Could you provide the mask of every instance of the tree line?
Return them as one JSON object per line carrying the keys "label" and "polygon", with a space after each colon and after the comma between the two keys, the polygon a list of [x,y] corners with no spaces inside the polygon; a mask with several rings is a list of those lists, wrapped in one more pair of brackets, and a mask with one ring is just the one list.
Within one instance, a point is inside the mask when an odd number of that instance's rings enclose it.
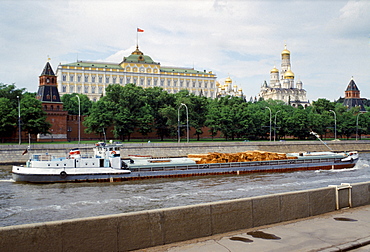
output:
{"label": "tree line", "polygon": [[[227,96],[213,99],[195,95],[186,90],[182,90],[175,94],[171,94],[158,87],[144,88],[131,84],[123,86],[116,84],[107,86],[105,95],[95,102],[90,101],[85,94],[66,94],[62,96],[64,110],[73,115],[78,115],[79,111],[78,95],[80,99],[80,113],[87,116],[84,121],[87,133],[94,133],[102,136],[112,127],[115,138],[123,140],[129,140],[134,132],[139,132],[145,137],[154,131],[161,140],[168,138],[176,139],[180,128],[180,135],[185,135],[187,123],[193,130],[198,141],[204,133],[213,137],[219,134],[227,140],[257,140],[273,138],[280,139],[291,137],[298,139],[307,139],[311,137],[310,131],[316,132],[324,138],[330,133],[332,137],[336,129],[337,138],[349,138],[355,135],[370,134],[370,119],[368,115],[360,113],[358,107],[349,109],[340,102],[332,102],[326,99],[319,99],[306,108],[301,106],[293,107],[282,102],[273,100],[247,101],[243,98]],[[27,92],[23,89],[17,89],[14,84],[9,85],[0,83],[0,136],[4,142],[5,137],[13,136],[18,128],[19,111],[20,113],[22,132],[33,134],[48,134],[51,126],[46,120],[46,114],[42,109],[41,102],[35,98],[37,94]]]}
{"label": "tree line", "polygon": [[[359,107],[349,109],[339,102],[332,102],[326,99],[319,99],[306,108],[301,106],[293,107],[281,101],[268,100],[252,101],[247,102],[244,98],[227,96],[213,99],[195,95],[186,90],[182,90],[175,94],[168,93],[159,87],[144,88],[131,84],[123,86],[116,84],[107,87],[105,96],[96,102],[90,102],[88,98],[81,99],[81,108],[88,117],[84,121],[87,133],[104,134],[112,125],[115,138],[123,140],[130,140],[131,134],[136,131],[145,136],[152,132],[156,132],[157,136],[162,140],[166,138],[176,138],[180,127],[182,136],[186,134],[186,123],[194,129],[198,141],[206,129],[212,137],[220,133],[227,140],[241,139],[246,140],[256,140],[273,138],[284,139],[289,136],[298,139],[306,139],[314,137],[309,132],[313,131],[325,138],[330,132],[333,137],[335,129],[338,138],[349,138],[357,133],[361,135],[370,133],[370,119],[367,114],[363,115],[359,113]],[[77,100],[72,98],[77,94],[63,95],[64,107],[70,108],[69,113],[76,114]],[[68,106],[67,100],[74,101]]]}

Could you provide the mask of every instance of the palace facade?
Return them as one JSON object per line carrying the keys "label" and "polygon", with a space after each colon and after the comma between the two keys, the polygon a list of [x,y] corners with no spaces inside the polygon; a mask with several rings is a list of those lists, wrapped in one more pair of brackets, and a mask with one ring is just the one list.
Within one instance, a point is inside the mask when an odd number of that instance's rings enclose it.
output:
{"label": "palace facade", "polygon": [[279,100],[283,101],[287,104],[294,106],[302,105],[302,106],[306,107],[310,105],[306,97],[306,90],[303,89],[303,83],[299,79],[295,84],[294,82],[295,76],[291,69],[290,56],[290,51],[285,47],[281,54],[282,57],[281,68],[280,72],[275,66],[270,72],[270,80],[269,85],[266,81],[262,84],[260,92],[258,96],[266,100],[270,99],[275,100]]}
{"label": "palace facade", "polygon": [[142,53],[137,46],[136,50],[129,57],[124,57],[122,62],[118,63],[110,63],[86,61],[78,61],[73,63],[63,64],[59,65],[56,72],[58,88],[60,95],[76,93],[87,95],[92,101],[97,101],[105,92],[106,87],[111,84],[119,84],[123,86],[129,83],[133,83],[144,88],[153,87],[160,87],[170,93],[176,93],[183,89],[189,90],[189,92],[197,95],[201,95],[215,99],[217,90],[216,83],[216,75],[210,71],[199,71],[192,68],[174,67],[169,67],[163,66],[158,62],[153,61],[151,57]]}

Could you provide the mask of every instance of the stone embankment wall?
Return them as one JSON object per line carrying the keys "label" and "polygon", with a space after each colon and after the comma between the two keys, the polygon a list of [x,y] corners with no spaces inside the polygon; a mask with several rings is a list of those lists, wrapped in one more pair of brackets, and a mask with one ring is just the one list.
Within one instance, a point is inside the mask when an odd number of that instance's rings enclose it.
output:
{"label": "stone embankment wall", "polygon": [[364,182],[345,186],[340,190],[336,190],[342,187],[331,187],[240,199],[212,203],[120,214],[33,224],[4,227],[0,228],[0,251],[27,251],[31,252],[36,251],[128,251],[161,245],[238,230],[245,229],[313,216],[333,211],[339,206],[339,208],[356,207],[370,204],[370,182]]}
{"label": "stone embankment wall", "polygon": [[[326,151],[330,150],[326,146],[318,141],[286,141],[281,142],[215,142],[199,143],[195,142],[187,143],[146,143],[124,144],[120,154],[123,156],[139,154],[142,155],[151,155],[155,157],[172,157],[185,156],[188,154],[214,152],[231,153],[252,150],[258,150],[287,153],[285,152]],[[66,156],[71,148],[80,147],[82,153],[87,153],[92,154],[92,144],[82,144],[78,146],[70,144],[37,144],[31,146],[31,153],[47,153],[54,154],[58,156]],[[22,155],[27,146],[23,145],[2,145],[0,148],[0,164],[24,163],[28,158],[28,154]],[[335,151],[342,151],[355,150],[365,152],[370,151],[370,141],[366,140],[358,141],[331,141],[326,144]]]}

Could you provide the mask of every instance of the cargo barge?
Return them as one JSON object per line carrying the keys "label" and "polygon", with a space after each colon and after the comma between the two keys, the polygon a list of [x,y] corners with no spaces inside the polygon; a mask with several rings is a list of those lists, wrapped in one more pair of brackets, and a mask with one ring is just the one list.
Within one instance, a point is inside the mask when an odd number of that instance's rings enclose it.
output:
{"label": "cargo barge", "polygon": [[214,175],[227,175],[253,173],[278,172],[288,172],[304,170],[322,170],[350,168],[354,167],[359,157],[356,151],[345,152],[337,153],[333,152],[291,153],[283,154],[268,152],[254,151],[264,156],[275,157],[279,160],[268,160],[250,159],[250,153],[245,152],[241,152],[239,156],[245,156],[243,161],[238,162],[238,158],[233,155],[227,157],[223,154],[218,153],[224,158],[220,160],[210,160],[208,155],[215,156],[211,154],[197,154],[186,157],[172,158],[153,158],[149,156],[143,156],[137,155],[122,159],[121,154],[120,146],[102,143],[98,143],[93,149],[95,153],[91,156],[83,156],[77,148],[70,151],[68,157],[57,157],[47,154],[31,154],[25,166],[13,166],[12,171],[12,175],[15,182],[39,183],[80,182],[112,182],[145,179],[179,177]]}

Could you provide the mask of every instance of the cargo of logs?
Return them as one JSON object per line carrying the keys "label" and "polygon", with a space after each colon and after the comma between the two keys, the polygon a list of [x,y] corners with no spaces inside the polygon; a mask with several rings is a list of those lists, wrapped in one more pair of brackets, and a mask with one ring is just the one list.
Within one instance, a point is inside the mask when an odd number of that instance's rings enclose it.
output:
{"label": "cargo of logs", "polygon": [[255,150],[256,151],[250,151],[235,153],[225,153],[211,152],[207,154],[188,154],[188,158],[193,159],[197,164],[218,163],[239,162],[262,161],[276,160],[291,159],[295,159],[298,157],[289,157],[284,153],[279,153],[263,151],[259,151]]}

